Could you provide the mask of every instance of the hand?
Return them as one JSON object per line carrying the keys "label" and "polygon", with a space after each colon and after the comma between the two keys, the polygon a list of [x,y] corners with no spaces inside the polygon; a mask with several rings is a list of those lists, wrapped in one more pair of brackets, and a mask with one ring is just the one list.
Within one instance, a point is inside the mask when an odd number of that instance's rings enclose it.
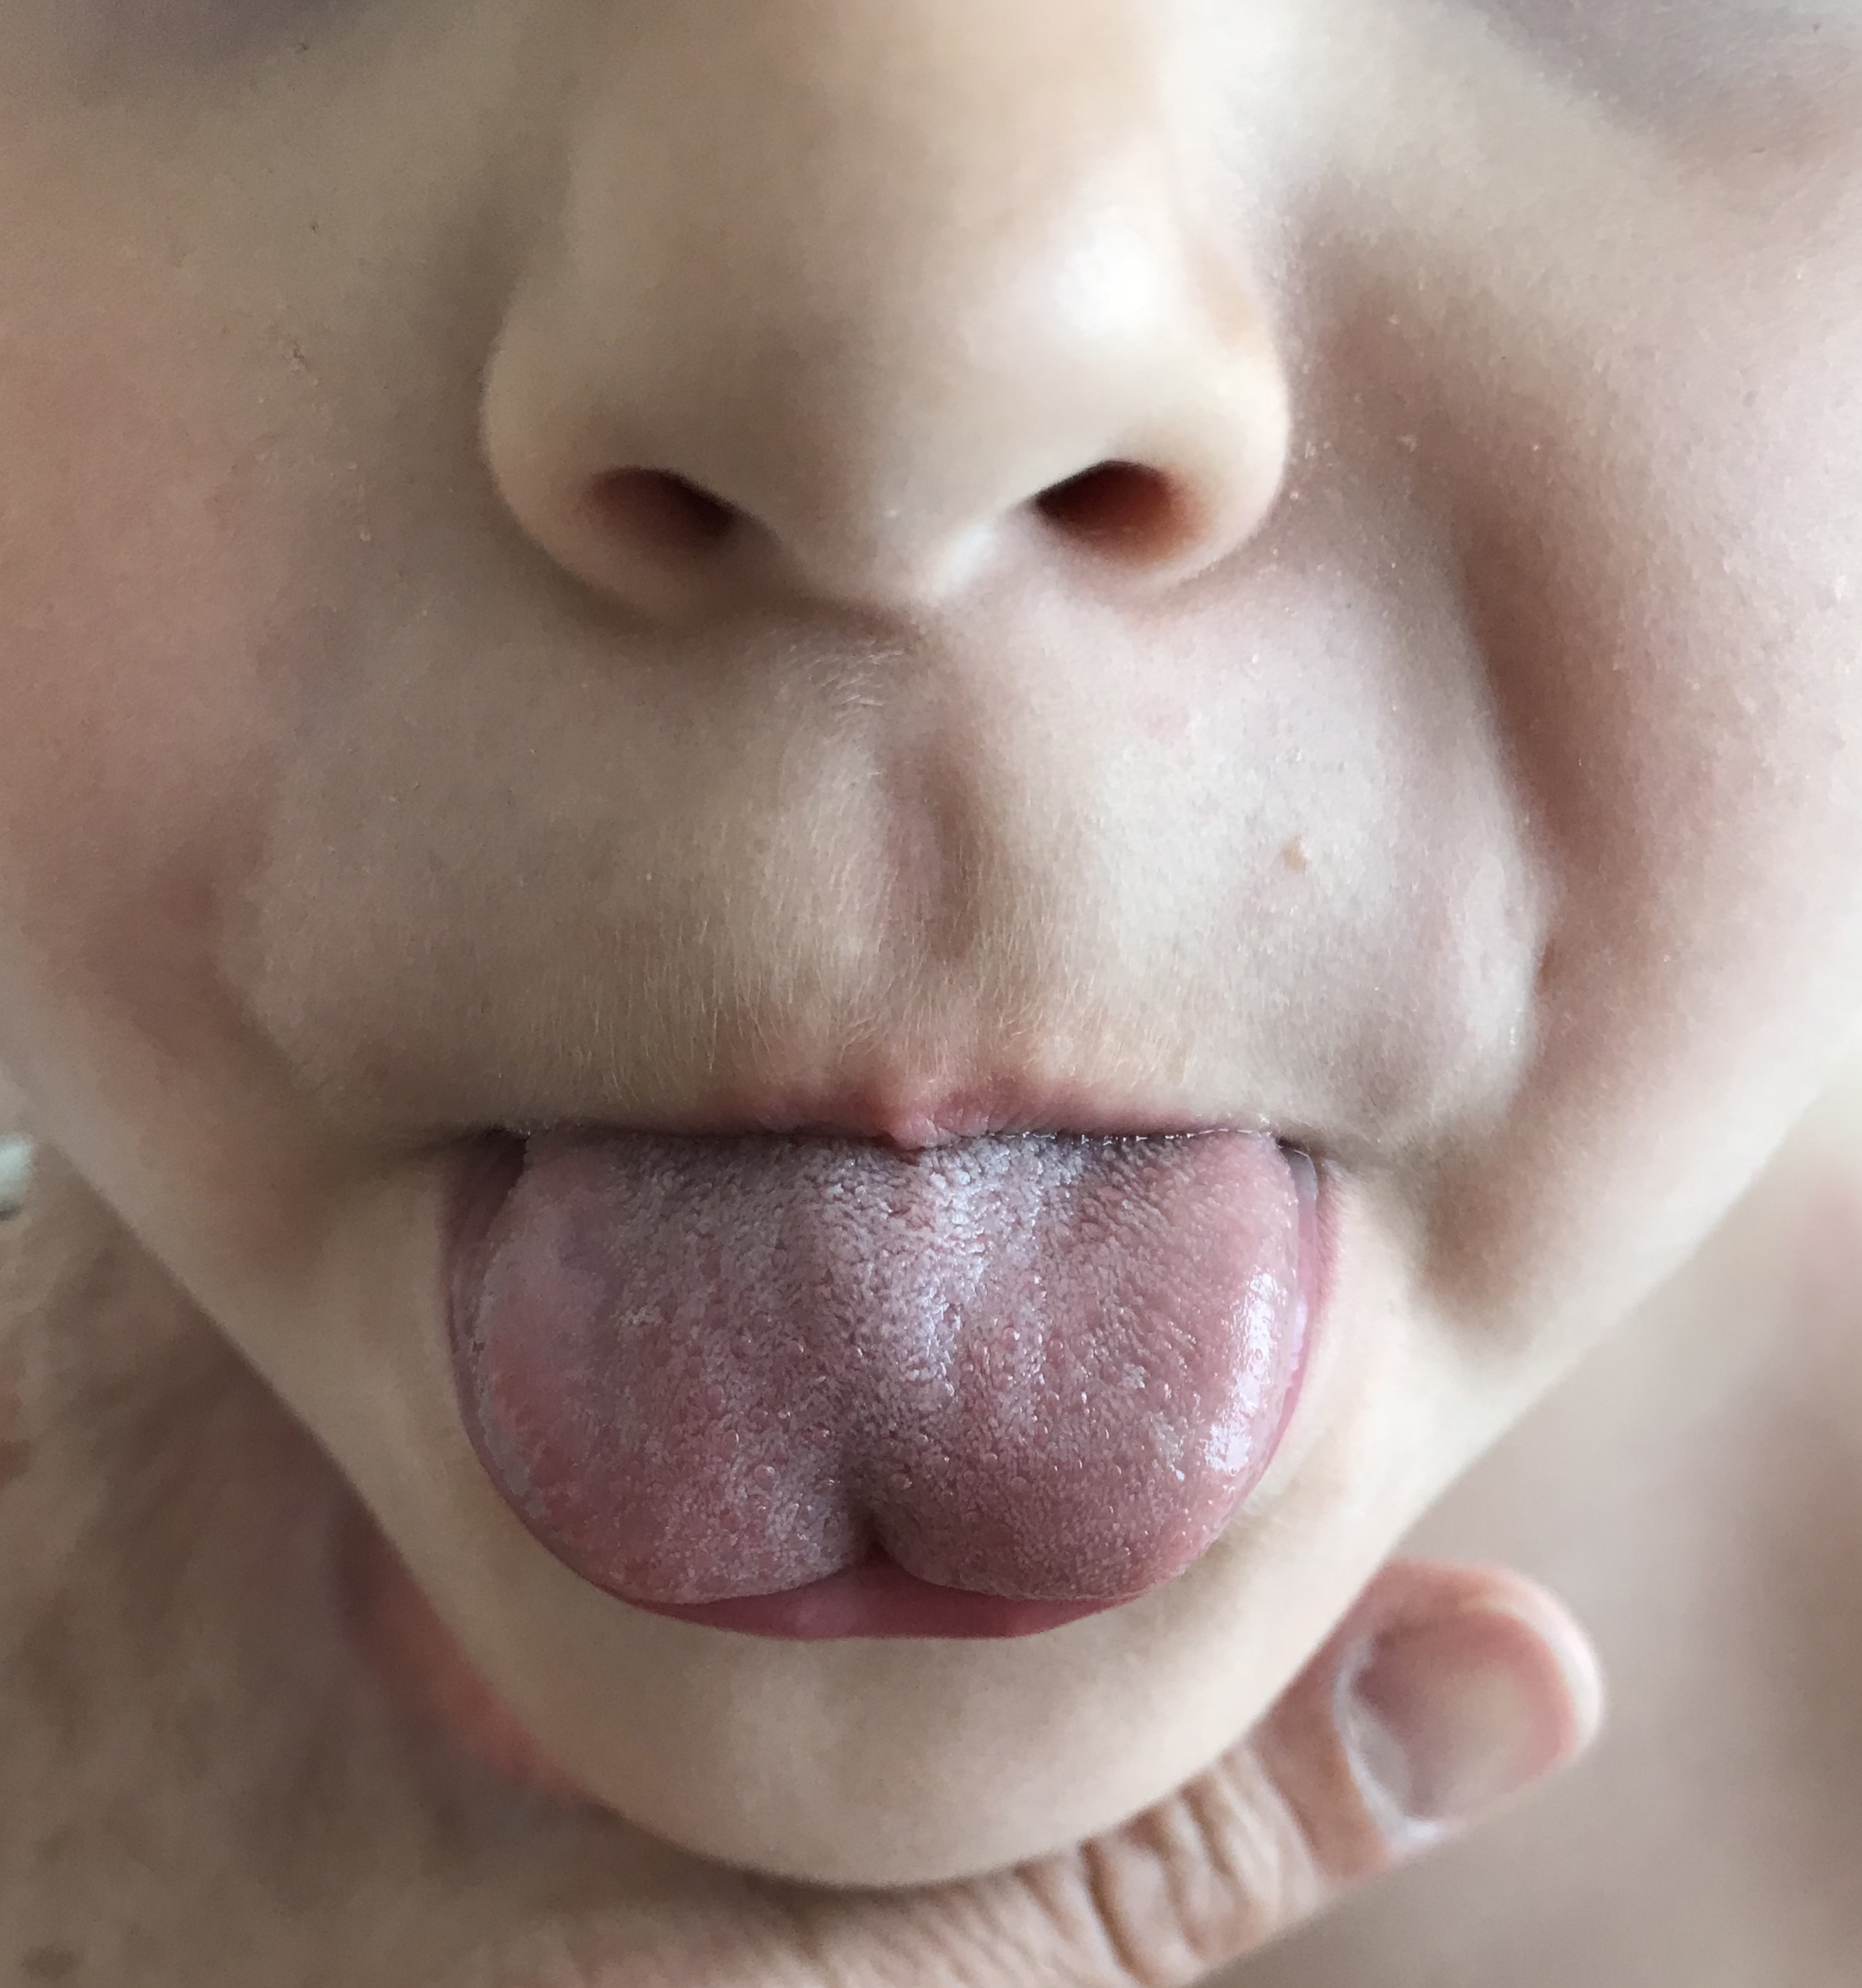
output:
{"label": "hand", "polygon": [[1191,1981],[1291,1928],[1346,1889],[1426,1848],[1571,1756],[1596,1727],[1600,1694],[1588,1645],[1556,1601],[1510,1574],[1407,1563],[1387,1569],[1249,1740],[1174,1798],[1090,1845],[1018,1870],[911,1893],[836,1894],[774,1884],[701,1863],[586,1807],[529,1790],[464,1756],[407,1711],[359,1652],[350,1574],[361,1514],[346,1485],[151,1263],[61,1167],[45,1167],[26,1215],[0,1231],[0,1980],[113,1988],[1124,1988]]}

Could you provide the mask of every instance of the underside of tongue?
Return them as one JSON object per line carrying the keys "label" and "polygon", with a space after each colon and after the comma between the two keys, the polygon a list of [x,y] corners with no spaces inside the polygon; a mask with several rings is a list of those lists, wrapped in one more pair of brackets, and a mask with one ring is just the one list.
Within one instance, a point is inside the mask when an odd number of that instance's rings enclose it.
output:
{"label": "underside of tongue", "polygon": [[488,1227],[455,1259],[451,1316],[455,1367],[467,1425],[488,1473],[532,1533],[580,1575],[620,1598],[654,1606],[692,1604],[793,1589],[884,1554],[927,1582],[1026,1600],[1110,1600],[1135,1595],[1181,1572],[1211,1543],[1267,1463],[1289,1405],[1305,1323],[1299,1276],[1301,1196],[1289,1158],[1271,1139],[1236,1133],[1166,1138],[999,1138],[909,1154],[847,1139],[691,1139],[564,1131],[535,1137]]}

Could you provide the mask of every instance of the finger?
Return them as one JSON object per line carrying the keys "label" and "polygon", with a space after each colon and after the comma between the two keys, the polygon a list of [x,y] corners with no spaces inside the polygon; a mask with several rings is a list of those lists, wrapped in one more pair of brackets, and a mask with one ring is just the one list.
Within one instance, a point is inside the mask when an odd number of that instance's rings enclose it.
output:
{"label": "finger", "polygon": [[850,1901],[812,1927],[810,1980],[845,1988],[961,1983],[965,1988],[1164,1988],[1192,1983],[1292,1929],[1348,1891],[1462,1830],[1582,1751],[1601,1720],[1602,1688],[1590,1644],[1562,1604],[1536,1586],[1505,1571],[1407,1561],[1386,1568],[1255,1732],[1213,1768],[1161,1804],[1079,1850],[995,1877],[894,1900]]}

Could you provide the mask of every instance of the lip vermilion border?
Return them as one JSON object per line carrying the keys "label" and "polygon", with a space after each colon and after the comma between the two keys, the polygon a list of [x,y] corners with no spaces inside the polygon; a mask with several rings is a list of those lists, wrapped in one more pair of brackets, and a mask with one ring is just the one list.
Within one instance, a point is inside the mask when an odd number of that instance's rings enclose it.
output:
{"label": "lip vermilion border", "polygon": [[1118,1599],[1081,1602],[1029,1601],[934,1585],[911,1575],[881,1555],[859,1566],[788,1591],[687,1606],[629,1602],[647,1612],[718,1630],[788,1641],[823,1641],[850,1638],[1006,1639],[1038,1634],[1123,1604]]}
{"label": "lip vermilion border", "polygon": [[[791,1591],[689,1606],[644,1604],[627,1596],[613,1598],[643,1612],[723,1631],[786,1641],[877,1639],[1002,1640],[1039,1634],[1126,1604],[1136,1596],[1083,1602],[1032,1601],[938,1587],[912,1576],[880,1555],[856,1567]],[[467,1148],[447,1214],[445,1300],[450,1312],[463,1287],[475,1287],[482,1269],[492,1221],[522,1169],[524,1143],[515,1134],[489,1134]],[[1330,1295],[1334,1239],[1324,1176],[1305,1150],[1281,1142],[1299,1196],[1298,1273],[1300,1288],[1299,1340],[1282,1412],[1262,1468],[1277,1453],[1299,1405],[1310,1364],[1311,1343]]]}

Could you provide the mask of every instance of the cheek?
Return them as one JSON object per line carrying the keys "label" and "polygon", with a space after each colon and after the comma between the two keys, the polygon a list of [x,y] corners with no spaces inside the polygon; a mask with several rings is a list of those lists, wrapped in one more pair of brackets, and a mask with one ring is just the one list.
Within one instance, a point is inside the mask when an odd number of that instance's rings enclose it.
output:
{"label": "cheek", "polygon": [[[1586,623],[1593,633],[1566,712],[1546,715],[1565,729],[1566,823],[1573,874],[1591,876],[1603,947],[1702,998],[1676,1015],[1677,1034],[1749,1041],[1778,1022],[1827,1033],[1828,1005],[1854,1006],[1862,953],[1862,605],[1850,597],[1854,520],[1862,500],[1862,401],[1848,382],[1862,347],[1853,336],[1843,367],[1756,340],[1747,360],[1691,380],[1676,375],[1658,447],[1627,473],[1593,485],[1591,516],[1573,540],[1587,549]],[[1598,488],[1621,493],[1614,515],[1594,502]]]}
{"label": "cheek", "polygon": [[[60,1066],[80,1065],[93,1083],[140,1087],[149,1058],[179,1067],[226,1048],[231,1021],[215,981],[215,948],[223,910],[262,837],[274,745],[295,693],[281,655],[279,601],[286,590],[282,435],[228,395],[228,336],[177,303],[175,282],[150,281],[132,259],[66,248],[64,281],[56,245],[0,238],[0,266],[34,271],[0,350],[0,434],[6,437],[9,484],[32,499],[0,512],[0,685],[9,720],[0,731],[0,1054],[35,1093],[56,1090]],[[18,211],[0,205],[0,228],[17,225]]]}
{"label": "cheek", "polygon": [[[1504,1283],[1529,1283],[1536,1256],[1545,1290],[1569,1287],[1594,1263],[1631,1259],[1661,1275],[1718,1215],[1826,1080],[1862,993],[1862,688],[1854,667],[1862,627],[1834,585],[1827,517],[1853,514],[1859,492],[1821,472],[1814,423],[1779,411],[1762,434],[1651,438],[1633,463],[1590,457],[1546,472],[1546,505],[1515,519],[1529,548],[1498,547],[1483,606],[1505,668],[1498,684],[1559,877],[1561,905],[1539,992],[1539,1054],[1511,1114],[1508,1167],[1476,1170],[1450,1198],[1458,1234],[1509,1236]],[[1471,1316],[1500,1303],[1487,1273],[1445,1232],[1434,1269]],[[1558,1181],[1583,1222],[1566,1226],[1533,1187]],[[1672,418],[1712,404],[1703,396],[1678,394]]]}
{"label": "cheek", "polygon": [[[1862,600],[1855,586],[1862,502],[1862,324],[1851,309],[1857,269],[1843,188],[1855,184],[1847,161],[1824,188],[1804,174],[1796,208],[1678,195],[1642,229],[1640,259],[1663,269],[1660,283],[1634,286],[1631,249],[1598,257],[1559,360],[1526,382],[1537,404],[1509,431],[1529,447],[1505,466],[1522,498],[1502,512],[1492,557],[1476,561],[1475,597],[1487,620],[1498,685],[1563,869],[1588,915],[1573,934],[1612,982],[1610,1026],[1627,1036],[1665,986],[1673,1034],[1750,1041],[1773,1014],[1801,1027],[1829,999],[1855,998],[1862,859]],[[1658,1068],[1662,1046],[1636,1046]],[[1509,432],[1496,407],[1489,431]]]}

